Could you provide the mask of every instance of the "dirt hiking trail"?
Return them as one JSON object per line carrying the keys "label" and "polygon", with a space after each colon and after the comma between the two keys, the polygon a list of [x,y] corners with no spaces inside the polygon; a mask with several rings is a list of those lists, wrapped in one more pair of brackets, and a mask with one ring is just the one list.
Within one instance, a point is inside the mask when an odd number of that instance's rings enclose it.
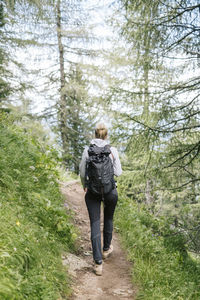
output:
{"label": "dirt hiking trail", "polygon": [[[72,183],[66,183],[62,185],[62,192],[66,198],[65,206],[71,209],[75,212],[74,221],[80,232],[80,250],[78,256],[70,253],[67,257],[63,256],[63,264],[69,266],[68,270],[73,279],[73,296],[69,299],[76,300],[116,300],[133,299],[135,298],[136,290],[131,285],[130,264],[127,260],[120,246],[119,240],[116,233],[114,233],[112,242],[114,250],[111,256],[104,261],[103,266],[103,276],[96,276],[93,271],[93,263],[90,238],[90,226],[88,214],[84,198],[84,192],[79,182],[74,182]],[[101,213],[101,229],[103,225],[103,213]]]}

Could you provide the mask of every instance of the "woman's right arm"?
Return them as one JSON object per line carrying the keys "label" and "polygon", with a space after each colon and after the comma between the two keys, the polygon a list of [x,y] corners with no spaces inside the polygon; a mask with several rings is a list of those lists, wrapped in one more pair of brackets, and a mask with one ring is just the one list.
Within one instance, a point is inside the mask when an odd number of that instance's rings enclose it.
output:
{"label": "woman's right arm", "polygon": [[85,187],[85,176],[86,164],[86,160],[88,156],[88,147],[86,147],[83,152],[81,161],[79,167],[80,172],[80,176],[83,187],[84,189]]}

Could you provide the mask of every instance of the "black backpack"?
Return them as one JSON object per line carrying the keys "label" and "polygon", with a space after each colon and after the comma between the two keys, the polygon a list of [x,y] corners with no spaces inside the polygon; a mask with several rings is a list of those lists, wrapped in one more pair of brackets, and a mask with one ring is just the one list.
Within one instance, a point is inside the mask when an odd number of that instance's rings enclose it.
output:
{"label": "black backpack", "polygon": [[88,153],[89,157],[86,161],[86,176],[85,180],[87,188],[93,193],[98,194],[106,194],[110,192],[115,186],[114,175],[114,170],[112,161],[109,155],[111,154],[110,145],[106,145],[103,147],[99,147],[94,144],[89,145]]}

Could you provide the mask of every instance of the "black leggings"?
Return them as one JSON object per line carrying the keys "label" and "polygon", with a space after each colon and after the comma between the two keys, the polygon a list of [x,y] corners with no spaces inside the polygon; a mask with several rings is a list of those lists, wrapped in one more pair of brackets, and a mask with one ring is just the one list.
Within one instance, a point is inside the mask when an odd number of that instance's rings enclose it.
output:
{"label": "black leggings", "polygon": [[[101,195],[97,195],[92,193],[88,190],[85,196],[85,199],[89,215],[90,220],[91,232],[91,239],[93,254],[94,261],[98,262],[102,262],[101,241],[100,218],[101,205],[102,197]],[[113,217],[118,198],[118,194],[116,188],[112,190],[108,194],[104,195],[104,218],[103,241],[103,250],[105,251],[109,249],[111,242],[112,238],[113,224]]]}

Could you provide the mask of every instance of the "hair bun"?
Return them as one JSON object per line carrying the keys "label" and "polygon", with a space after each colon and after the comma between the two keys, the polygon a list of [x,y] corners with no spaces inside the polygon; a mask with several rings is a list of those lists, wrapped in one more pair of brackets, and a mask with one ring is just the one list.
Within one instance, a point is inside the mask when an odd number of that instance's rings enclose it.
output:
{"label": "hair bun", "polygon": [[98,123],[96,126],[95,133],[95,137],[98,138],[102,139],[104,140],[107,136],[108,130],[105,124],[103,123]]}

